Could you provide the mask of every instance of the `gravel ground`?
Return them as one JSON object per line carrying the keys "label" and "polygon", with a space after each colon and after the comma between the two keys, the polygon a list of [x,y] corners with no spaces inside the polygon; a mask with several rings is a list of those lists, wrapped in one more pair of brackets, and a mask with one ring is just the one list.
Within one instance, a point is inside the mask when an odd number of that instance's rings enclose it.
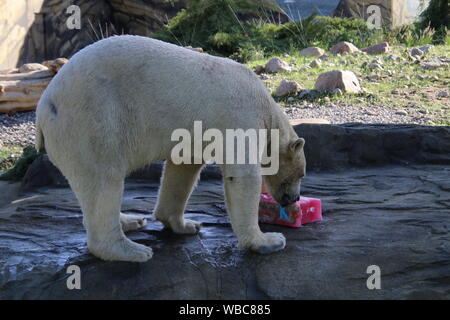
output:
{"label": "gravel ground", "polygon": [[[302,105],[295,105],[286,107],[286,113],[291,118],[319,118],[327,120],[331,123],[346,123],[350,122],[373,123],[403,123],[426,124],[432,124],[433,119],[437,118],[441,115],[441,111],[427,112],[420,108],[413,106],[406,108],[395,108],[387,106],[376,107],[371,106],[338,105],[332,104],[324,105],[304,104]],[[7,145],[16,145],[25,146],[30,144],[34,144],[35,128],[35,111],[14,114],[11,116],[4,114],[0,114],[0,144]]]}
{"label": "gravel ground", "polygon": [[429,111],[415,105],[407,107],[377,106],[346,105],[340,104],[338,105],[332,103],[324,105],[308,104],[286,106],[285,111],[290,118],[319,118],[327,120],[331,123],[335,124],[352,122],[369,123],[382,123],[432,125],[434,124],[433,119],[443,118],[445,114],[445,110]]}
{"label": "gravel ground", "polygon": [[16,145],[25,146],[30,144],[34,144],[35,132],[35,111],[28,112],[24,112],[15,114],[10,116],[5,114],[0,114],[0,144],[7,145]]}

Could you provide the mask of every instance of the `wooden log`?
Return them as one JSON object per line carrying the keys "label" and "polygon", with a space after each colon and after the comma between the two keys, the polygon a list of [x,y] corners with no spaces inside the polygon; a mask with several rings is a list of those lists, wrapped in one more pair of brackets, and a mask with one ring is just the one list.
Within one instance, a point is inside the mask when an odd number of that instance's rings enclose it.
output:
{"label": "wooden log", "polygon": [[46,78],[54,76],[54,72],[50,70],[43,70],[41,71],[34,71],[26,73],[14,73],[0,74],[0,81],[25,80],[38,79]]}
{"label": "wooden log", "polygon": [[39,99],[42,94],[44,90],[43,88],[41,89],[32,89],[24,88],[24,90],[20,91],[6,91],[5,93],[1,94],[0,95],[0,102],[8,101],[11,102],[19,102],[34,101],[39,100]]}
{"label": "wooden log", "polygon": [[23,102],[19,103],[15,102],[0,102],[0,113],[14,114],[14,113],[22,111],[28,111],[35,110],[37,105],[37,101],[35,102]]}
{"label": "wooden log", "polygon": [[22,80],[0,81],[0,113],[5,113],[12,114],[17,112],[35,110],[38,102],[43,92],[51,80],[51,76],[46,78]]}
{"label": "wooden log", "polygon": [[25,89],[26,88],[32,89],[37,88],[46,88],[49,83],[51,80],[51,78],[43,78],[45,79],[26,80],[4,81],[0,81],[0,96],[3,92],[3,94],[7,91],[20,91]]}

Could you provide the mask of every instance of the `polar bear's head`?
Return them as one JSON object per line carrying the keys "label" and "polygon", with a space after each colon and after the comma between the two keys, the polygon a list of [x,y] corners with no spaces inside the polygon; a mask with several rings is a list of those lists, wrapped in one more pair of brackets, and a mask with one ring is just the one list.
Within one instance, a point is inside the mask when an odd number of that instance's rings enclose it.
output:
{"label": "polar bear's head", "polygon": [[274,175],[270,175],[264,176],[264,179],[269,192],[280,205],[284,206],[293,203],[299,199],[300,195],[300,189],[301,181],[305,174],[306,166],[306,162],[303,148],[305,143],[304,138],[297,138],[290,141],[284,148],[280,148],[279,161],[279,171]]}

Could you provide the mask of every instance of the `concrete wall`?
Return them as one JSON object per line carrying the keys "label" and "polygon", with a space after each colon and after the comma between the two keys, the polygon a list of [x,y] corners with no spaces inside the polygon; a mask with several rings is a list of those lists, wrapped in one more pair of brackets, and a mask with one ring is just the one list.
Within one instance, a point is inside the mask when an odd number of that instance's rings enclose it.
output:
{"label": "concrete wall", "polygon": [[0,70],[7,69],[15,67],[20,55],[21,48],[27,35],[29,29],[35,20],[35,13],[40,11],[40,9],[44,0],[0,0]]}

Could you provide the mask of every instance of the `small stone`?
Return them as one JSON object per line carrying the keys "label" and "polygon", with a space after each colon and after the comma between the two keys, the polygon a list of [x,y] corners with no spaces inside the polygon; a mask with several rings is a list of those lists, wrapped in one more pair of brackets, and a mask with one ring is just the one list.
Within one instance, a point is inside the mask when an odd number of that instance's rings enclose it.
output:
{"label": "small stone", "polygon": [[43,65],[47,67],[55,73],[57,73],[68,61],[68,59],[64,58],[58,58],[54,60],[49,60],[42,62]]}
{"label": "small stone", "polygon": [[437,97],[440,98],[444,98],[449,97],[449,93],[447,91],[443,90],[443,91],[438,92]]}
{"label": "small stone", "polygon": [[386,55],[385,60],[391,61],[395,61],[400,60],[400,57],[394,54],[391,54],[387,56]]}
{"label": "small stone", "polygon": [[284,61],[280,58],[278,57],[276,57],[271,59],[266,63],[265,68],[266,71],[272,73],[284,72],[291,71],[291,68],[288,63]]}
{"label": "small stone", "polygon": [[424,52],[418,48],[412,48],[410,53],[412,57],[413,56],[419,56],[419,57],[423,55]]}
{"label": "small stone", "polygon": [[259,74],[265,71],[265,67],[262,65],[257,65],[256,67],[255,65],[254,72],[258,74]]}
{"label": "small stone", "polygon": [[315,89],[319,91],[328,91],[330,92],[337,88],[341,89],[344,92],[348,92],[357,93],[361,91],[361,88],[358,79],[354,73],[350,71],[338,70],[334,70],[320,74],[315,84]]}
{"label": "small stone", "polygon": [[447,64],[443,63],[439,60],[436,59],[428,62],[421,63],[421,67],[426,70],[434,70],[442,67],[446,65]]}
{"label": "small stone", "polygon": [[185,48],[191,50],[191,51],[195,51],[201,53],[205,52],[204,51],[203,48],[199,47],[194,48],[191,46],[185,46]]}
{"label": "small stone", "polygon": [[294,81],[288,81],[284,79],[283,79],[280,85],[276,88],[275,95],[275,96],[280,97],[286,96],[290,94],[294,94],[300,91],[301,89],[301,85]]}
{"label": "small stone", "polygon": [[308,65],[312,68],[317,68],[321,67],[321,63],[322,64],[320,60],[316,59],[317,60],[314,60]]}
{"label": "small stone", "polygon": [[336,88],[330,92],[334,95],[342,96],[343,94],[342,90],[338,88]]}
{"label": "small stone", "polygon": [[390,47],[388,42],[382,42],[375,45],[374,45],[361,50],[364,52],[370,54],[381,54],[386,53],[390,51]]}
{"label": "small stone", "polygon": [[299,93],[298,97],[301,99],[307,98],[307,97],[311,95],[311,90],[309,90],[303,89],[305,90],[301,90]]}
{"label": "small stone", "polygon": [[319,57],[323,56],[325,52],[325,50],[318,47],[309,47],[300,51],[300,55],[302,56]]}
{"label": "small stone", "polygon": [[369,69],[374,70],[383,70],[382,64],[381,66],[379,63],[372,62],[369,66],[368,65]]}
{"label": "small stone", "polygon": [[402,110],[395,112],[396,115],[407,116],[408,114],[406,111]]}
{"label": "small stone", "polygon": [[336,44],[332,47],[331,46],[330,51],[331,53],[336,55],[346,53],[350,53],[359,52],[360,50],[350,42],[343,41]]}
{"label": "small stone", "polygon": [[432,47],[432,45],[428,44],[426,45],[425,45],[419,48],[423,53],[427,53]]}

